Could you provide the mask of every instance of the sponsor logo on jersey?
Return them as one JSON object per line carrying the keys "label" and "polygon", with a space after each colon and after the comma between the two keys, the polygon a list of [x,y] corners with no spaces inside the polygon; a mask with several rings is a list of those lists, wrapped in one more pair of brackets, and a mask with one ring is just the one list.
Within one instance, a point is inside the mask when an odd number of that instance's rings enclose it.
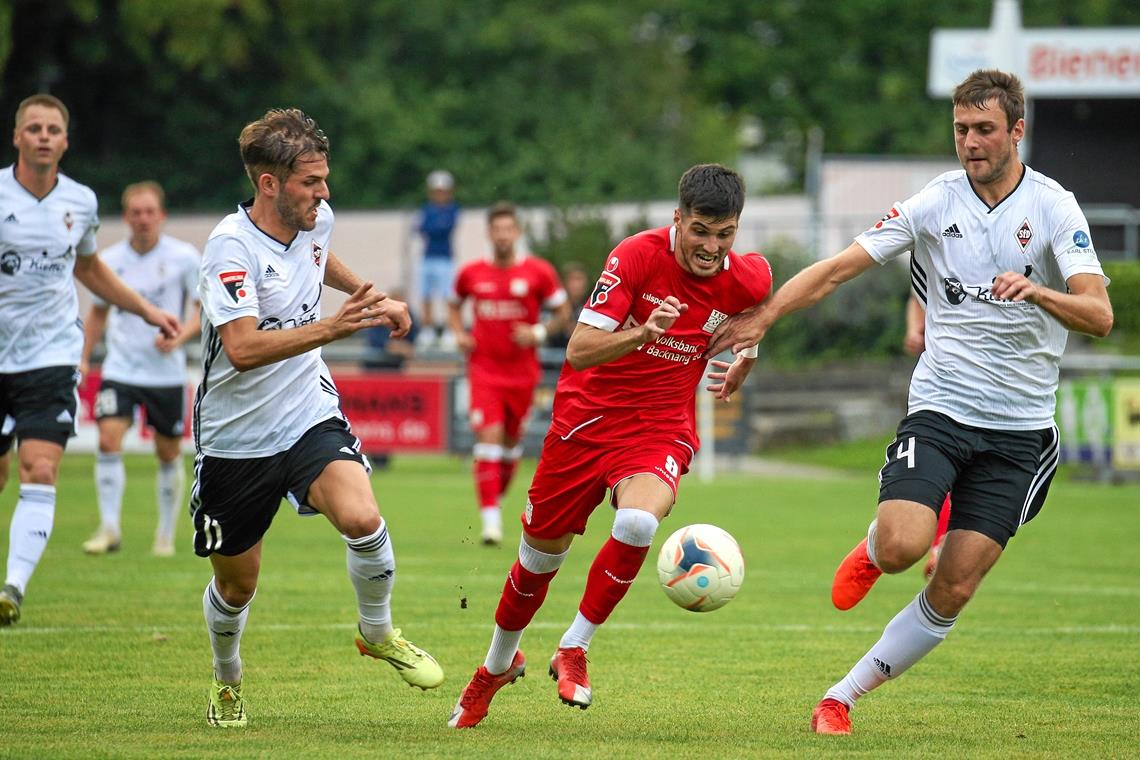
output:
{"label": "sponsor logo on jersey", "polygon": [[14,251],[8,251],[0,255],[0,272],[6,275],[13,276],[21,269],[22,259],[20,254]]}
{"label": "sponsor logo on jersey", "polygon": [[236,271],[221,272],[218,276],[230,297],[236,303],[247,295],[247,291],[244,287],[244,283],[247,273],[246,271],[234,270]]}
{"label": "sponsor logo on jersey", "polygon": [[526,279],[520,278],[512,278],[509,284],[509,290],[512,296],[518,297],[522,297],[526,296],[529,290],[529,284]]}
{"label": "sponsor logo on jersey", "polygon": [[1088,248],[1091,244],[1091,239],[1087,232],[1082,230],[1074,233],[1073,237],[1073,241],[1076,246],[1080,248]]}
{"label": "sponsor logo on jersey", "polygon": [[714,333],[717,327],[728,318],[728,315],[719,311],[714,309],[709,316],[705,323],[702,327],[702,331],[710,334]]}
{"label": "sponsor logo on jersey", "polygon": [[10,213],[5,219],[5,223],[18,223],[18,219],[14,213]]}
{"label": "sponsor logo on jersey", "polygon": [[[610,271],[604,271],[599,278],[589,298],[589,306],[594,307],[605,304],[608,300],[608,292],[619,285],[622,281],[620,277]],[[616,267],[616,257],[611,257],[611,262]]]}
{"label": "sponsor logo on jersey", "polygon": [[887,214],[882,217],[879,222],[874,225],[874,229],[881,229],[885,223],[892,219],[900,217],[900,213],[897,208],[891,207]]}
{"label": "sponsor logo on jersey", "polygon": [[941,233],[942,237],[954,238],[959,239],[963,238],[963,234],[959,231],[958,225],[955,223],[948,227]]}
{"label": "sponsor logo on jersey", "polygon": [[73,228],[74,220],[70,212],[71,211],[66,211],[63,218],[63,221],[69,232]]}
{"label": "sponsor logo on jersey", "polygon": [[323,250],[321,246],[314,241],[312,244],[312,258],[314,265],[319,267],[321,263],[323,255]]}
{"label": "sponsor logo on jersey", "polygon": [[279,278],[280,274],[271,265],[267,265],[267,266],[263,276],[266,279],[275,278]]}
{"label": "sponsor logo on jersey", "polygon": [[1024,251],[1028,246],[1033,236],[1033,233],[1027,218],[1025,218],[1015,234],[1016,239],[1022,251]]}
{"label": "sponsor logo on jersey", "polygon": [[945,293],[948,303],[955,305],[959,305],[965,300],[966,292],[960,280],[956,278],[951,277],[943,279]]}

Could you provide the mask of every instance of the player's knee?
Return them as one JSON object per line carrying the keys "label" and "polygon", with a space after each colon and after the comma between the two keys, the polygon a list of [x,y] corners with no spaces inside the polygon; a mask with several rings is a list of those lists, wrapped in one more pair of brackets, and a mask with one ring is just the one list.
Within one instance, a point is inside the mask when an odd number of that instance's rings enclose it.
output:
{"label": "player's knee", "polygon": [[119,436],[108,431],[100,429],[98,440],[98,449],[100,454],[108,454],[119,453],[121,450],[121,440]]}
{"label": "player's knee", "polygon": [[970,600],[977,589],[977,584],[971,580],[952,581],[939,579],[937,575],[932,580],[927,593],[928,599],[938,614],[945,617],[952,617],[957,616]]}
{"label": "player's knee", "polygon": [[372,535],[379,529],[381,522],[380,514],[374,509],[367,509],[361,508],[341,516],[339,520],[339,528],[341,533],[349,539],[356,539]]}
{"label": "player's knee", "polygon": [[57,464],[47,457],[43,457],[21,464],[21,482],[44,485],[55,485],[58,474]]}
{"label": "player's knee", "polygon": [[256,591],[256,578],[238,578],[226,579],[215,577],[215,585],[219,594],[227,605],[234,607],[243,607],[251,601]]}
{"label": "player's knee", "polygon": [[876,540],[875,553],[875,560],[878,567],[886,573],[890,574],[902,572],[910,567],[923,557],[928,547],[901,537],[886,537],[879,535]]}

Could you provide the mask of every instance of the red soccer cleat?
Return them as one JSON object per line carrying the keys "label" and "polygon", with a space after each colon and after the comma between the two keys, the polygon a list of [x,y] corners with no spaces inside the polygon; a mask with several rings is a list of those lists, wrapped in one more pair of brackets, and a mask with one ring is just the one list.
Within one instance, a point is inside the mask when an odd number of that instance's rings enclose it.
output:
{"label": "red soccer cleat", "polygon": [[587,672],[585,650],[581,648],[559,648],[552,658],[549,669],[550,676],[557,681],[559,699],[567,705],[576,706],[584,710],[592,703],[592,693]]}
{"label": "red soccer cleat", "polygon": [[816,733],[830,735],[849,735],[852,731],[852,726],[847,705],[837,700],[830,698],[825,698],[814,708],[811,719],[811,730]]}
{"label": "red soccer cleat", "polygon": [[525,675],[525,657],[521,651],[516,651],[511,666],[502,674],[491,674],[484,665],[479,667],[471,680],[463,690],[448,722],[451,728],[463,728],[474,727],[487,715],[490,703],[496,692],[502,687],[512,683]]}
{"label": "red soccer cleat", "polygon": [[832,599],[834,606],[840,610],[847,610],[853,607],[863,599],[883,572],[870,561],[867,551],[867,541],[865,537],[844,559],[837,569],[832,585]]}

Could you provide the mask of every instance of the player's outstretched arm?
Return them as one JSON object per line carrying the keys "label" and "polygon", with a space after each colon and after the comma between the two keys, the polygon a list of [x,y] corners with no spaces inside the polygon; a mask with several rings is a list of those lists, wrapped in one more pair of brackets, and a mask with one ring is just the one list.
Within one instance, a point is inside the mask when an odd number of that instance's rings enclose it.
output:
{"label": "player's outstretched arm", "polygon": [[369,327],[389,326],[393,315],[382,307],[390,301],[384,294],[373,290],[370,282],[364,282],[351,294],[335,315],[297,328],[277,330],[258,330],[256,317],[241,317],[217,327],[226,354],[234,368],[240,371],[246,371],[277,362],[306,352]]}
{"label": "player's outstretched arm", "polygon": [[1024,301],[1038,305],[1059,321],[1067,329],[1096,337],[1106,337],[1111,330],[1114,322],[1114,315],[1103,277],[1095,274],[1076,274],[1067,280],[1068,294],[1035,284],[1022,274],[1007,271],[995,278],[991,290],[996,297],[1014,301]]}
{"label": "player's outstretched arm", "polygon": [[577,371],[618,359],[665,334],[675,321],[689,307],[673,296],[668,296],[653,311],[642,325],[612,332],[593,327],[579,322],[571,337],[566,350],[567,362]]}
{"label": "player's outstretched arm", "polygon": [[853,243],[840,253],[806,267],[789,280],[770,298],[762,304],[734,315],[720,325],[713,335],[705,357],[712,357],[727,349],[737,352],[758,344],[772,325],[782,316],[814,305],[831,293],[840,285],[864,272],[876,262],[859,243]]}
{"label": "player's outstretched arm", "polygon": [[162,334],[170,337],[177,336],[182,328],[177,317],[156,307],[123,282],[97,255],[81,255],[76,258],[74,277],[93,293],[104,301],[143,318],[148,323],[159,328]]}

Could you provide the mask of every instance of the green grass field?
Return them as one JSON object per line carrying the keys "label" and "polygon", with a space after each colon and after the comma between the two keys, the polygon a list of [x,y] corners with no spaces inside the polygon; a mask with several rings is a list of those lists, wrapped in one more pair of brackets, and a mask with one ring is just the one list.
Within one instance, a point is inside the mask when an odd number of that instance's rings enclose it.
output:
{"label": "green grass field", "polygon": [[[883,626],[921,587],[920,569],[882,579],[860,607],[843,614],[830,607],[829,588],[834,566],[866,528],[877,492],[874,470],[803,480],[725,474],[706,486],[691,475],[682,485],[681,500],[654,543],[688,522],[713,522],[735,534],[749,563],[744,587],[735,602],[716,612],[696,615],[672,606],[657,587],[652,554],[638,582],[594,641],[590,656],[595,702],[585,713],[559,703],[545,665],[576,608],[588,564],[611,526],[609,509],[600,507],[586,536],[579,539],[522,645],[530,661],[529,677],[500,692],[485,723],[465,732],[445,727],[450,708],[486,650],[493,611],[519,532],[512,517],[504,548],[481,547],[467,462],[460,460],[399,458],[373,481],[394,539],[399,571],[393,606],[397,625],[436,656],[448,675],[443,687],[427,693],[407,688],[387,665],[358,656],[352,643],[355,604],[344,570],[344,545],[323,518],[299,518],[285,505],[267,537],[260,587],[242,644],[249,725],[243,732],[208,729],[204,717],[211,658],[200,607],[210,565],[189,552],[189,519],[179,523],[179,555],[169,560],[149,556],[154,523],[152,459],[130,458],[123,552],[107,557],[84,557],[79,545],[97,525],[89,456],[66,456],[53,537],[29,589],[22,622],[0,635],[0,757],[264,758],[325,757],[809,757],[813,756],[1136,757],[1140,679],[1139,487],[1057,482],[1042,515],[1016,538],[946,642],[909,672],[861,701],[851,737],[818,737],[808,731],[809,712],[821,695],[877,639]],[[520,511],[530,470],[525,464],[505,511]],[[16,499],[14,483],[0,498],[0,524],[7,526]],[[843,454],[844,461],[880,461],[877,444]]]}

